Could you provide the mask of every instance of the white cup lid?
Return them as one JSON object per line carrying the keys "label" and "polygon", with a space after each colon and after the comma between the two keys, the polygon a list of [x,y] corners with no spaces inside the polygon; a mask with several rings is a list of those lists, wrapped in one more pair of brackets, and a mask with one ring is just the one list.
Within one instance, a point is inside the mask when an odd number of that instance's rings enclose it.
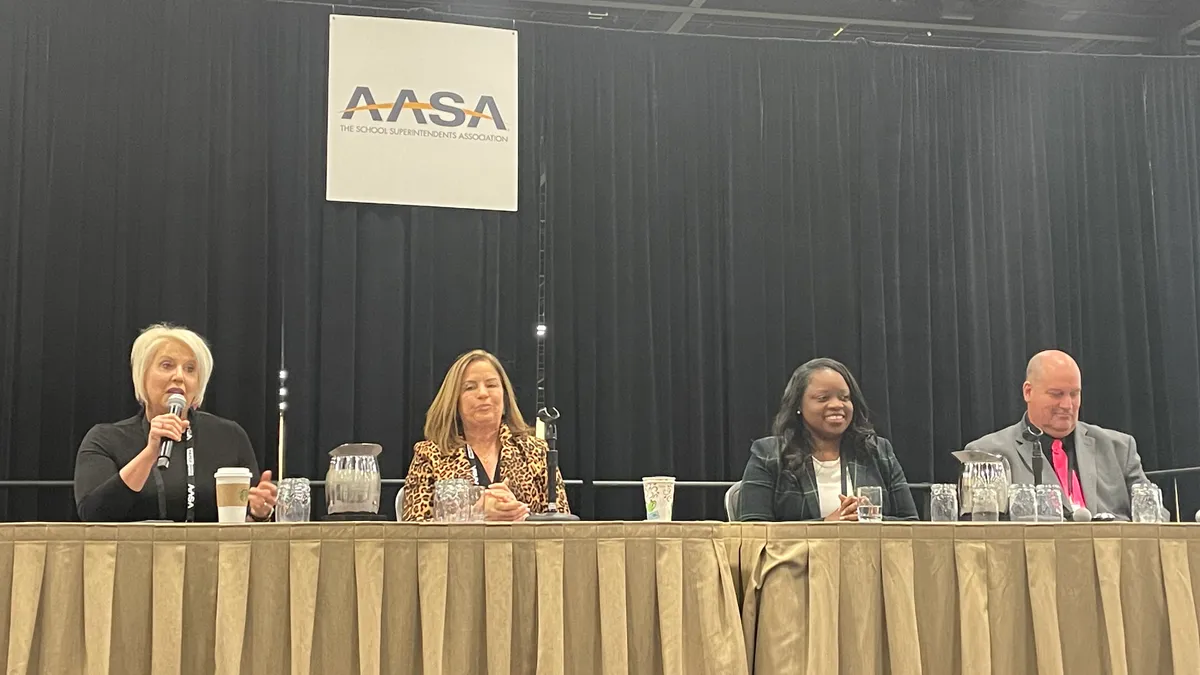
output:
{"label": "white cup lid", "polygon": [[252,475],[249,469],[242,467],[223,467],[218,469],[214,475],[215,478],[241,478],[250,479]]}
{"label": "white cup lid", "polygon": [[648,476],[642,478],[643,482],[675,482],[675,477],[671,476]]}

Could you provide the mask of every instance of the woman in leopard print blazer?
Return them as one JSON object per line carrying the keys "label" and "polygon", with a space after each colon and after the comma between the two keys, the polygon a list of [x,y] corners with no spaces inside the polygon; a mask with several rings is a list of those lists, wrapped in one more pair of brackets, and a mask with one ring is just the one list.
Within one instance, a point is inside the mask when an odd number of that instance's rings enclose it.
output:
{"label": "woman in leopard print blazer", "polygon": [[[431,518],[434,484],[440,479],[463,478],[485,487],[483,505],[486,520],[516,522],[524,520],[529,513],[546,512],[546,445],[526,424],[517,405],[510,380],[496,357],[484,350],[474,350],[459,357],[449,370],[436,397],[427,412],[424,432],[426,439],[416,444],[405,484],[402,508],[402,521],[423,521]],[[557,507],[560,512],[570,513],[561,475],[557,479]]]}

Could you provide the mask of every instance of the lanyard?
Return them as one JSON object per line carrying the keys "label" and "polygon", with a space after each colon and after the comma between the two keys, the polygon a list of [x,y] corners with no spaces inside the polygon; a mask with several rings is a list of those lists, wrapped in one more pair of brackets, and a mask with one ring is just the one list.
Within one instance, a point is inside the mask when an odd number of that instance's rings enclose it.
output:
{"label": "lanyard", "polygon": [[[186,478],[187,482],[186,501],[186,513],[185,522],[191,523],[195,521],[195,476],[193,431],[190,426],[185,432],[184,439],[187,443],[186,454]],[[157,491],[157,496],[160,520],[168,520],[165,486],[160,469],[152,469]]]}
{"label": "lanyard", "polygon": [[494,479],[498,479],[500,475],[500,459],[498,454],[494,476],[489,477],[486,470],[481,461],[468,444],[466,450],[469,459],[472,465],[474,478],[476,485],[485,487],[499,481]]}
{"label": "lanyard", "polygon": [[[815,457],[808,457],[808,464],[807,471],[801,470],[801,475],[807,475],[812,482],[813,490],[813,494],[817,510],[816,516],[820,518],[821,501],[819,491],[820,489],[818,481],[815,463],[818,461]],[[839,458],[840,488],[840,495],[849,496],[848,491],[847,459],[844,455]],[[803,488],[804,482],[802,478],[800,483]]]}
{"label": "lanyard", "polygon": [[195,500],[196,498],[194,452],[193,432],[191,426],[185,431],[188,444],[186,451],[186,469],[187,482],[186,505],[186,522],[190,523],[195,521]]}

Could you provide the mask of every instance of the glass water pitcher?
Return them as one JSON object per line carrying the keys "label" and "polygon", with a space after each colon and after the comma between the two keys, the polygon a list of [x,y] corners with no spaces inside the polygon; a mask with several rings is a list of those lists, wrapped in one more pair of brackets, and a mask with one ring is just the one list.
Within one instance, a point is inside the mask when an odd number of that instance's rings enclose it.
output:
{"label": "glass water pitcher", "polygon": [[370,443],[351,443],[339,446],[330,452],[330,464],[326,477],[327,512],[331,514],[346,513],[362,513],[377,514],[380,506],[381,478],[377,458],[382,450],[382,445]]}
{"label": "glass water pitcher", "polygon": [[960,515],[972,514],[973,508],[972,490],[982,487],[988,487],[995,490],[996,500],[1001,515],[1008,512],[1008,488],[1011,483],[1011,469],[1006,459],[1001,455],[980,451],[971,451],[963,450],[951,453],[962,463],[959,481],[959,505]]}

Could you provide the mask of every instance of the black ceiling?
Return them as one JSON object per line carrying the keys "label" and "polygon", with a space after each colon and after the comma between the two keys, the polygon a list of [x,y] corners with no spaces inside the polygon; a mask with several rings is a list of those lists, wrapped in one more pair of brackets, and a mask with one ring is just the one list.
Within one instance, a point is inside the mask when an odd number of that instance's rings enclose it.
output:
{"label": "black ceiling", "polygon": [[1200,0],[458,0],[342,0],[341,5],[406,9],[424,7],[451,14],[663,32],[849,41],[861,37],[872,41],[985,48],[1090,53],[1151,54],[1200,54]]}

